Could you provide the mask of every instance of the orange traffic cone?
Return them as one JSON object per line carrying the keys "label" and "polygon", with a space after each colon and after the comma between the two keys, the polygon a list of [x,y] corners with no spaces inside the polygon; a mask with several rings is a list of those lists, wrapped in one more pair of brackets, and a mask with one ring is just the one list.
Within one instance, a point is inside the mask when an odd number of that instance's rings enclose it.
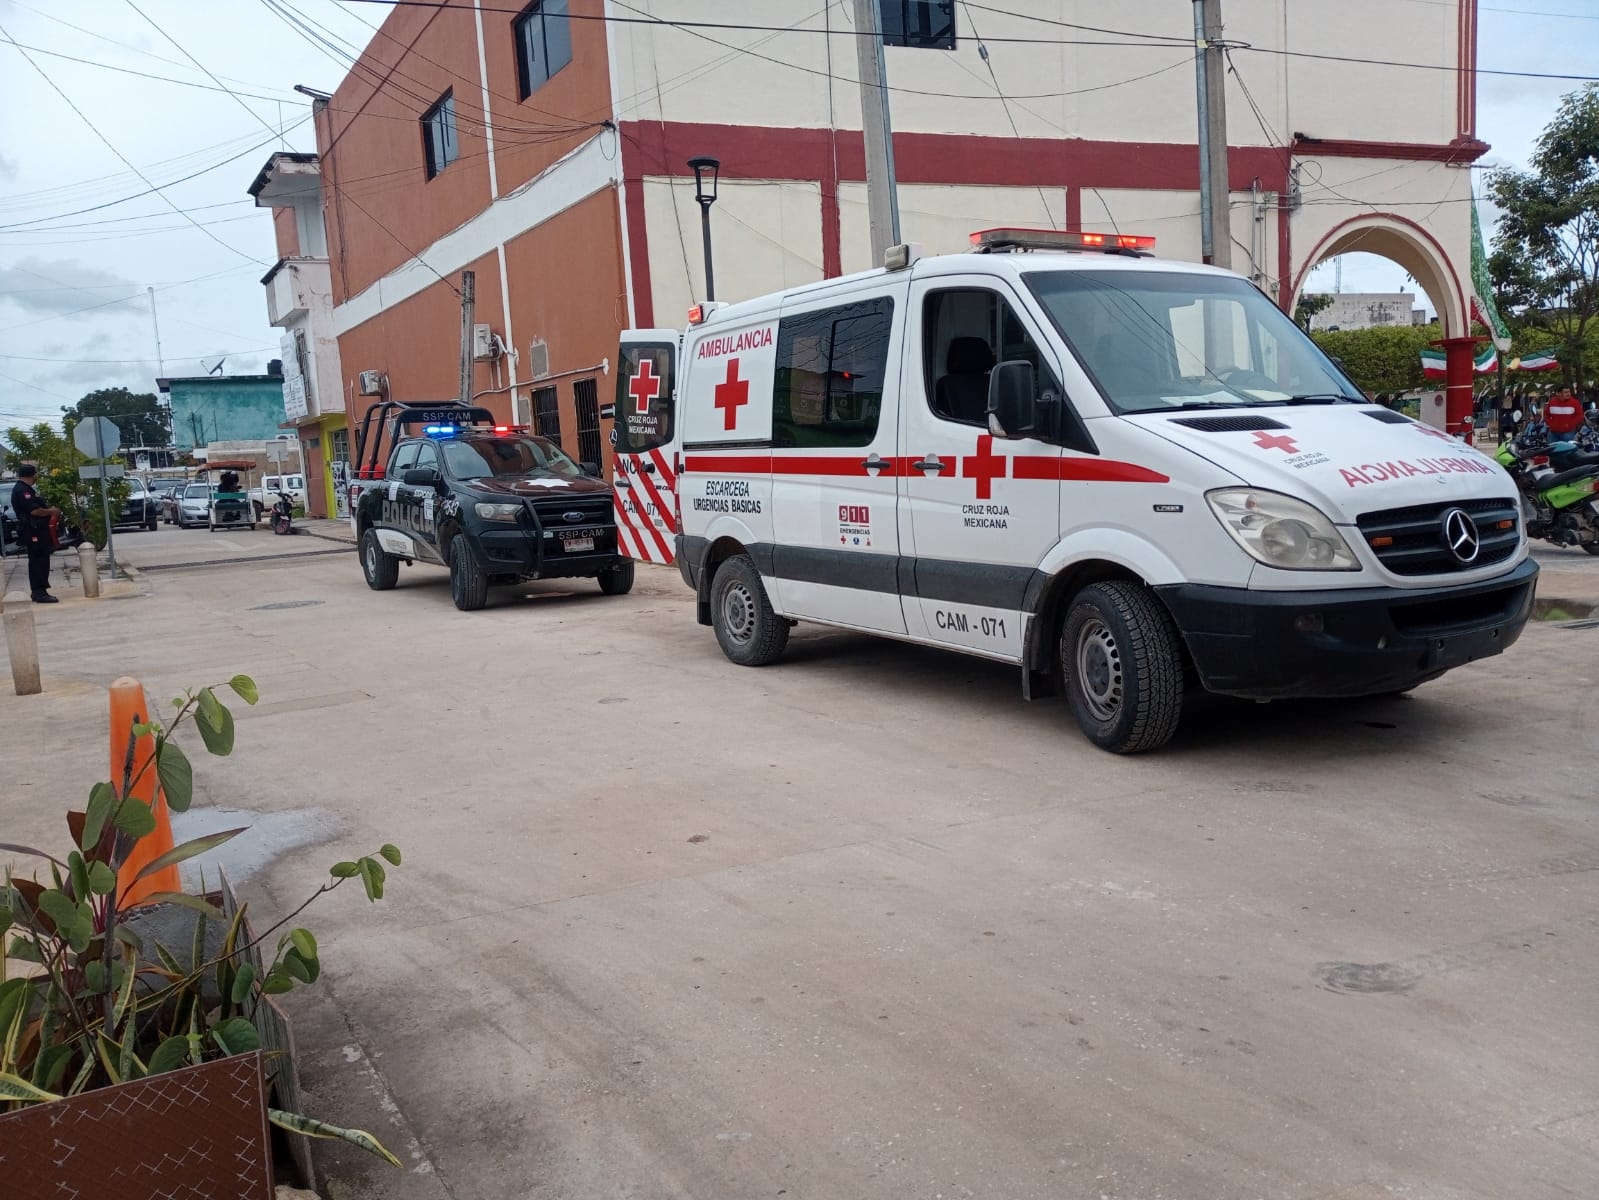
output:
{"label": "orange traffic cone", "polygon": [[[124,908],[137,905],[156,893],[181,891],[179,868],[174,864],[135,882],[140,870],[175,846],[167,806],[160,792],[154,758],[155,736],[147,733],[136,741],[133,758],[131,795],[151,805],[156,824],[154,831],[138,840],[118,873],[117,893]],[[116,680],[110,687],[110,763],[112,784],[120,793],[127,769],[129,738],[133,725],[151,719],[143,685],[129,676]]]}

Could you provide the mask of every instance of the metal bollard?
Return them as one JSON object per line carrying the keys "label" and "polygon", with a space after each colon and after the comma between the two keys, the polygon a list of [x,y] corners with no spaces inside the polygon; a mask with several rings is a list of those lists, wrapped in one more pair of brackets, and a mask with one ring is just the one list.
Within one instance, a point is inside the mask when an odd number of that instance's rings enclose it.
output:
{"label": "metal bollard", "polygon": [[83,593],[86,598],[98,598],[100,594],[97,560],[97,547],[87,541],[78,546],[79,563]]}
{"label": "metal bollard", "polygon": [[17,695],[30,695],[42,692],[39,657],[30,597],[21,591],[5,594],[3,619],[13,684]]}

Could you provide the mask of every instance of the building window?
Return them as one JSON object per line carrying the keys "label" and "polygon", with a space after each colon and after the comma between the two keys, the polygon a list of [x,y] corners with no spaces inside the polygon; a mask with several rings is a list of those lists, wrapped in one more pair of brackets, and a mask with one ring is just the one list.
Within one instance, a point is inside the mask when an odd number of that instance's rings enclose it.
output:
{"label": "building window", "polygon": [[773,445],[780,447],[857,447],[870,445],[876,437],[887,365],[894,301],[885,297],[781,318],[779,327],[774,386]]}
{"label": "building window", "polygon": [[954,0],[879,0],[881,26],[885,45],[918,48],[955,49]]}
{"label": "building window", "polygon": [[524,100],[573,59],[567,0],[538,0],[513,21],[513,29],[516,45],[520,98]]}
{"label": "building window", "polygon": [[601,435],[597,383],[593,378],[577,381],[574,385],[575,412],[580,463],[600,464],[602,460]]}
{"label": "building window", "polygon": [[459,157],[456,117],[453,92],[448,92],[421,119],[424,142],[427,178],[431,180]]}
{"label": "building window", "polygon": [[558,389],[554,385],[535,389],[532,394],[534,423],[533,432],[538,436],[546,438],[557,445],[561,444]]}

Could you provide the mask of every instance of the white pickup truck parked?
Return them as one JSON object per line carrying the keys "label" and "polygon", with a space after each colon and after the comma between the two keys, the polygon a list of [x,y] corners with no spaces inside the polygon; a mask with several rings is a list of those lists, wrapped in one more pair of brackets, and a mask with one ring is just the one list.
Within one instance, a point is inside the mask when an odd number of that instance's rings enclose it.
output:
{"label": "white pickup truck parked", "polygon": [[251,489],[249,495],[256,508],[258,516],[271,508],[277,502],[279,491],[288,492],[302,511],[306,509],[307,497],[305,476],[299,472],[280,475],[265,475],[260,485]]}

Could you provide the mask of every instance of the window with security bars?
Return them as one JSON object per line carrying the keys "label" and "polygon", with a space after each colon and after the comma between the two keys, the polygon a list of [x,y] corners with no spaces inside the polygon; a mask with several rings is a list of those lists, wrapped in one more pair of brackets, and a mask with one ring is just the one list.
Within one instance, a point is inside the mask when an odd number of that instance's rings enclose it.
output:
{"label": "window with security bars", "polygon": [[576,381],[574,391],[579,458],[580,462],[598,464],[602,462],[602,445],[597,383],[593,378]]}
{"label": "window with security bars", "polygon": [[561,445],[561,437],[558,389],[554,385],[533,390],[533,421],[535,434]]}
{"label": "window with security bars", "polygon": [[888,46],[919,48],[955,49],[954,0],[879,0],[880,21],[884,44]]}

